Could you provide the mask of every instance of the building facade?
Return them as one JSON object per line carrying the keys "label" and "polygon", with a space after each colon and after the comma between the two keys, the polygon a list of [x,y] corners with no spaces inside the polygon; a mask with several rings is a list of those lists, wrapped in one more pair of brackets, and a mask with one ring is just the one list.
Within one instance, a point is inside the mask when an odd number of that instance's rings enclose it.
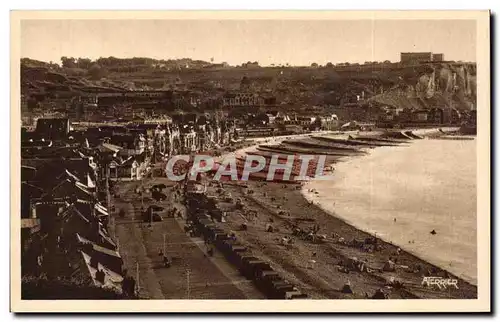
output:
{"label": "building facade", "polygon": [[427,62],[432,61],[432,52],[408,52],[404,53],[400,54],[401,59],[401,63],[406,63],[404,64],[412,63],[416,63]]}
{"label": "building facade", "polygon": [[252,93],[226,93],[223,97],[222,105],[225,107],[252,106],[272,106],[276,105],[276,97],[264,97],[258,94]]}
{"label": "building facade", "polygon": [[406,64],[411,64],[427,62],[435,62],[444,61],[444,54],[440,53],[424,52],[409,52],[403,53],[403,51],[400,55],[401,59],[400,58],[401,63]]}

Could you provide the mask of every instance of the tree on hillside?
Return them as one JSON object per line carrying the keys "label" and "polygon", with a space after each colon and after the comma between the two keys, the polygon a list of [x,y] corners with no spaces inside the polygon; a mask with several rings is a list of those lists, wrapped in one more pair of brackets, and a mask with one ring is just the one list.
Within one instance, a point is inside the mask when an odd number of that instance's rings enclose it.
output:
{"label": "tree on hillside", "polygon": [[71,57],[62,56],[61,59],[62,67],[70,68],[74,68],[77,67],[75,58]]}
{"label": "tree on hillside", "polygon": [[102,79],[105,75],[106,73],[104,68],[97,64],[93,64],[89,69],[88,71],[88,75],[94,80],[98,80]]}
{"label": "tree on hillside", "polygon": [[331,62],[328,62],[326,65],[326,67],[331,68],[334,66]]}
{"label": "tree on hillside", "polygon": [[48,66],[48,67],[52,69],[56,69],[60,67],[58,64],[53,62],[54,61],[49,61]]}
{"label": "tree on hillside", "polygon": [[318,65],[317,63],[313,63],[312,62],[311,67],[315,68],[319,66]]}
{"label": "tree on hillside", "polygon": [[89,69],[90,68],[92,63],[91,59],[87,58],[78,58],[76,63],[78,68],[87,69]]}

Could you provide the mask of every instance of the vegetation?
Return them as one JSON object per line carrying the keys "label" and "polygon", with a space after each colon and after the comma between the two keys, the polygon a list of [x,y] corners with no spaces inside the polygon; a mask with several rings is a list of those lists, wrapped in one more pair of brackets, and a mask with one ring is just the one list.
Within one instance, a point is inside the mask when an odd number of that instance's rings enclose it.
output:
{"label": "vegetation", "polygon": [[89,68],[88,73],[88,74],[92,80],[99,80],[106,76],[107,73],[105,69],[99,65],[98,64],[94,64]]}

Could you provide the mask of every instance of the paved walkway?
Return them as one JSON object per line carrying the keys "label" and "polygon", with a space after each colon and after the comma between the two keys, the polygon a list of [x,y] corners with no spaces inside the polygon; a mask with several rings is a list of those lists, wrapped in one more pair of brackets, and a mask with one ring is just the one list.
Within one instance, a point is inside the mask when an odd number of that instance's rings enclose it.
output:
{"label": "paved walkway", "polygon": [[[124,218],[115,218],[115,230],[120,253],[130,274],[135,277],[139,268],[139,293],[142,297],[154,299],[184,299],[188,298],[205,299],[260,299],[265,297],[231,265],[226,261],[222,254],[216,252],[212,258],[208,256],[202,239],[189,237],[183,232],[184,220],[179,218],[166,218],[160,222],[153,222],[150,228],[148,223],[143,223],[140,219],[141,198],[135,193],[135,189],[141,182],[124,182],[117,185],[120,197],[113,200],[117,214],[120,209],[126,209],[126,214]],[[172,261],[172,265],[169,269],[164,267],[160,253],[163,249],[164,237],[166,253]],[[185,212],[183,205],[171,201],[156,204],[168,208],[174,206]],[[167,182],[164,178],[144,179],[145,186]],[[145,208],[154,202],[148,198],[144,199]],[[168,187],[167,195],[172,196]]]}

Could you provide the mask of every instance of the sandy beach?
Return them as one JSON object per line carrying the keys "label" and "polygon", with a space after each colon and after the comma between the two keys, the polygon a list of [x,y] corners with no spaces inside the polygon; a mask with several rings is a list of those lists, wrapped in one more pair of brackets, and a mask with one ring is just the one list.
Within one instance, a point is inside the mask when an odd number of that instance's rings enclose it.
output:
{"label": "sandy beach", "polygon": [[[235,212],[228,211],[227,221],[221,225],[235,232],[239,240],[249,245],[253,252],[271,263],[274,268],[307,292],[314,298],[370,298],[377,290],[382,289],[392,298],[477,298],[477,287],[445,270],[415,256],[379,238],[375,238],[377,247],[369,247],[373,241],[373,235],[358,229],[320,207],[304,195],[316,195],[317,191],[307,189],[308,185],[249,181],[244,184],[224,183],[224,189],[234,197],[243,200],[245,211]],[[425,276],[449,278],[458,280],[458,289],[452,286],[445,289],[427,286],[422,283]],[[325,238],[320,241],[303,240],[292,232],[297,228],[306,230],[314,224],[320,227],[318,234]],[[340,291],[347,282],[351,285],[354,294],[345,294]],[[284,238],[293,238],[293,245],[283,245],[280,241]],[[242,223],[248,223],[249,229],[243,232],[237,230]],[[439,135],[436,130],[424,130],[423,135]],[[277,228],[271,233],[265,231],[268,223]],[[257,213],[257,219],[248,218],[247,213]],[[363,269],[354,268],[357,263],[363,263]],[[340,158],[332,157],[329,162],[337,162]],[[372,133],[370,137],[376,137],[380,134]]]}
{"label": "sandy beach", "polygon": [[[312,299],[359,299],[376,298],[382,294],[391,299],[431,298],[436,299],[457,298],[477,298],[477,287],[441,268],[351,225],[330,211],[324,209],[310,199],[319,193],[309,188],[306,182],[270,182],[259,180],[215,182],[208,175],[204,180],[207,187],[206,195],[216,200],[216,207],[224,213],[224,220],[216,223],[217,227],[231,233],[237,241],[247,247],[248,253],[269,263],[274,270]],[[169,198],[160,204],[170,209],[174,207],[181,211],[183,219],[168,219],[154,224],[149,228],[134,219],[141,202],[130,193],[138,184],[120,184],[120,196],[116,206],[131,208],[126,218],[117,220],[120,246],[124,251],[125,263],[133,270],[138,261],[140,268],[140,283],[143,287],[141,293],[148,298],[186,298],[186,267],[191,267],[193,283],[192,298],[215,298],[219,299],[264,297],[251,282],[240,275],[237,269],[227,262],[217,249],[212,257],[207,258],[207,249],[199,237],[190,237],[183,234],[182,227],[191,214],[187,213],[182,200],[175,197],[181,187],[162,177],[145,180],[145,186],[164,182]],[[342,155],[331,154],[327,158],[327,164],[362,156],[368,149],[376,149],[382,145],[411,144],[411,141],[399,139],[392,134],[388,137],[381,132],[372,132],[363,137],[347,139],[358,133],[320,133],[325,136],[320,140],[314,138],[317,134],[295,137],[267,138],[245,143],[243,148],[223,155],[242,156],[255,153],[269,157],[273,152],[274,147],[280,148],[277,153],[282,154],[289,148],[307,142],[321,145],[320,149],[309,149],[311,154],[327,151],[342,151]],[[167,247],[174,258],[172,268],[166,269],[158,266],[158,251],[161,247],[161,235],[167,233]],[[442,288],[423,285],[424,277],[440,277],[444,279],[457,280],[457,288],[452,285]],[[204,277],[207,270],[211,271],[211,282]],[[347,283],[352,292],[343,291]],[[267,151],[260,148],[264,145],[269,146]],[[316,226],[315,234],[308,233]],[[240,229],[244,223],[248,229]]]}

